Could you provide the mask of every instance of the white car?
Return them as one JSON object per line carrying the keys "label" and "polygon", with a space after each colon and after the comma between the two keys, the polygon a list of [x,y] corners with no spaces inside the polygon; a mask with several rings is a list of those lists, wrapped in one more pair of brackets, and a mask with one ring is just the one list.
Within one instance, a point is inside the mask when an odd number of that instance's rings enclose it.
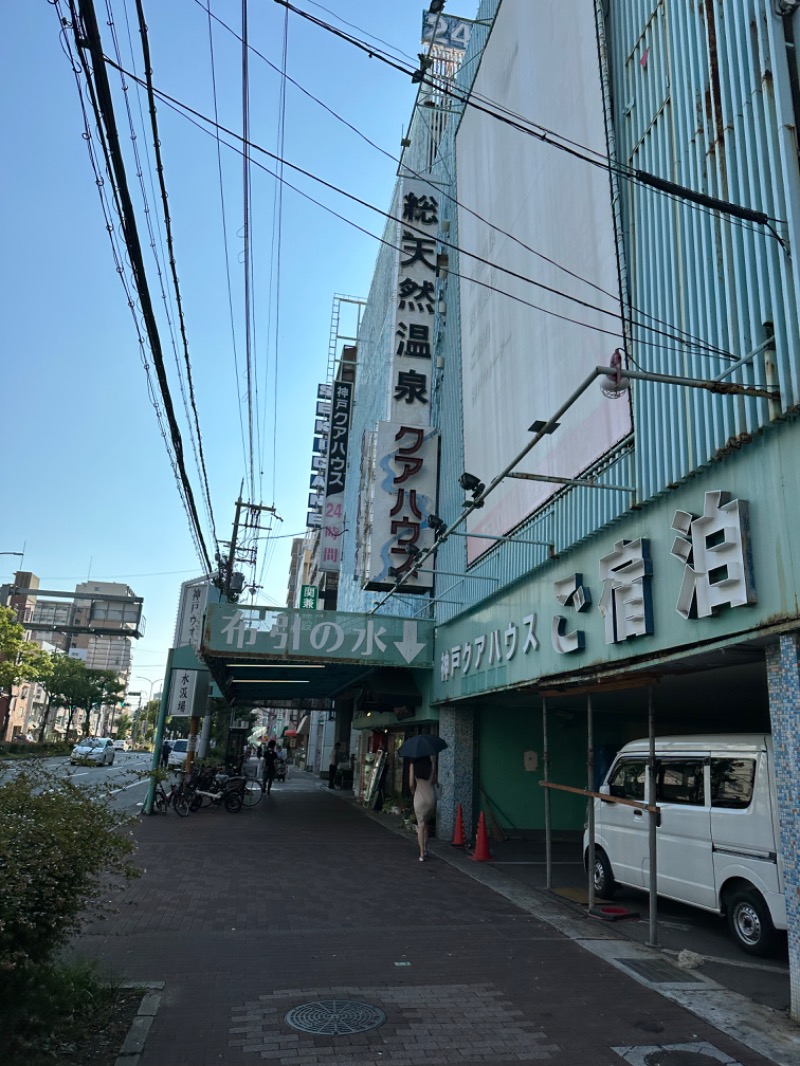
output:
{"label": "white car", "polygon": [[113,742],[110,738],[92,737],[87,737],[77,743],[72,750],[70,761],[72,765],[81,762],[94,762],[97,766],[108,765],[113,765],[115,754]]}
{"label": "white car", "polygon": [[183,768],[186,759],[188,748],[188,739],[179,739],[169,742],[172,746],[168,756],[168,760],[167,764],[168,768]]}
{"label": "white car", "polygon": [[117,738],[113,740],[113,746],[115,750],[125,752],[129,751],[128,741],[124,739]]}

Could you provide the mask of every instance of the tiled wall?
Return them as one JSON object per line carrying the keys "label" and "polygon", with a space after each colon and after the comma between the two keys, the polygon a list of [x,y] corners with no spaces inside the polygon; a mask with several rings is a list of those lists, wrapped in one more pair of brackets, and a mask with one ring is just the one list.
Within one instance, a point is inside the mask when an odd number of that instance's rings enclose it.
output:
{"label": "tiled wall", "polygon": [[781,634],[779,642],[766,648],[766,659],[770,706],[771,725],[775,755],[777,792],[780,817],[781,849],[784,865],[785,894],[789,934],[789,951],[791,994],[791,1017],[800,1022],[800,634]]}
{"label": "tiled wall", "polygon": [[437,836],[442,840],[452,840],[455,824],[457,803],[461,805],[467,843],[472,843],[474,827],[473,822],[473,741],[474,717],[472,712],[464,709],[457,710],[441,707],[439,723],[439,735],[449,744],[439,757],[439,779],[441,786],[441,799],[437,814]]}

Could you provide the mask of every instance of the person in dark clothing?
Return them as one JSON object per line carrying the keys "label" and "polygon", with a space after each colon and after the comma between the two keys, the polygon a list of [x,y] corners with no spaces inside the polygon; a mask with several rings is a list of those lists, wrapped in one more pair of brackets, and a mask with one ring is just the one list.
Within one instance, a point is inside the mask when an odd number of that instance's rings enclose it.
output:
{"label": "person in dark clothing", "polygon": [[263,761],[263,782],[266,793],[269,793],[275,778],[276,766],[276,740],[270,740],[267,744],[264,750]]}
{"label": "person in dark clothing", "polygon": [[167,768],[168,764],[169,755],[172,749],[172,745],[167,739],[162,745],[160,756],[160,764],[162,768]]}
{"label": "person in dark clothing", "polygon": [[340,753],[341,744],[337,741],[334,745],[331,753],[328,774],[328,788],[332,789],[335,788],[335,779]]}

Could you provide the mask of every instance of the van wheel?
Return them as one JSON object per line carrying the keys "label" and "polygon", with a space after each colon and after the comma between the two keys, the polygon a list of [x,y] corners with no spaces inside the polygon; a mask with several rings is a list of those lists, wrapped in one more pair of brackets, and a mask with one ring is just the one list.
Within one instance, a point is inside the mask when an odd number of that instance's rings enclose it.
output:
{"label": "van wheel", "polygon": [[594,886],[595,895],[604,899],[613,899],[616,887],[615,880],[610,862],[604,851],[598,848],[595,853]]}
{"label": "van wheel", "polygon": [[737,889],[726,898],[727,919],[730,931],[742,950],[753,955],[763,956],[769,954],[775,939],[775,930],[765,901],[756,889]]}

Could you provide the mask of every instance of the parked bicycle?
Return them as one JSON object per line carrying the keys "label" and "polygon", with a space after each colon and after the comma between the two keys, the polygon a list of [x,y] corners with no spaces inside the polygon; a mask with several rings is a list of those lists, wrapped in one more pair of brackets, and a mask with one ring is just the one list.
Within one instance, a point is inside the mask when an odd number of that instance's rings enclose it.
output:
{"label": "parked bicycle", "polygon": [[238,813],[244,804],[244,797],[248,783],[247,779],[241,776],[232,776],[218,772],[217,768],[207,767],[199,770],[194,774],[188,786],[187,797],[190,811],[195,811],[212,806],[222,806],[230,813]]}
{"label": "parked bicycle", "polygon": [[173,782],[169,782],[169,790],[166,789],[164,781],[158,779],[153,806],[153,812],[166,814],[171,807],[181,816],[186,817],[189,812],[189,804],[181,788]]}

